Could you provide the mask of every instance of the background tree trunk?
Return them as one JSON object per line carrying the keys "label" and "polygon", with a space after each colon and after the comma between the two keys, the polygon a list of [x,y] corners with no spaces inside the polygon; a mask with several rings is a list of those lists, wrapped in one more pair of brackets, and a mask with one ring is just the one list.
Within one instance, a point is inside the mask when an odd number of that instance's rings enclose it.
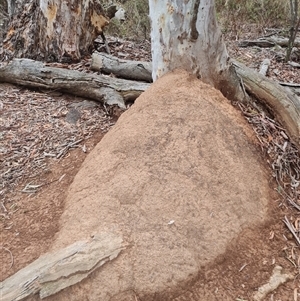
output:
{"label": "background tree trunk", "polygon": [[3,43],[0,55],[5,59],[10,59],[13,57],[23,57],[47,61],[74,61],[79,60],[81,56],[87,54],[93,46],[93,41],[102,31],[103,27],[107,25],[109,21],[100,2],[96,0],[86,0],[82,1],[76,0],[65,1],[53,0],[27,1],[22,3],[21,8],[16,6],[14,15],[9,25],[8,31]]}
{"label": "background tree trunk", "polygon": [[214,1],[199,0],[183,1],[171,1],[167,2],[163,1],[149,0],[150,16],[152,23],[151,39],[152,51],[153,73],[153,80],[155,80],[167,72],[177,68],[185,69],[189,72],[194,74],[203,81],[213,86],[222,92],[224,96],[232,100],[242,100],[244,96],[237,76],[234,69],[229,62],[229,57],[222,36],[221,32],[217,24]]}

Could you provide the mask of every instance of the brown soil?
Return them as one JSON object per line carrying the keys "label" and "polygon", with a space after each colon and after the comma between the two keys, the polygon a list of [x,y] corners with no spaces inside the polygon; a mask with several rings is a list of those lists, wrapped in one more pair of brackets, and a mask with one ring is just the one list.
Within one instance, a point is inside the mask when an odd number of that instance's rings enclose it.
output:
{"label": "brown soil", "polygon": [[[23,89],[9,84],[0,84],[0,164],[1,168],[0,177],[0,198],[1,238],[0,242],[1,262],[0,281],[13,274],[47,251],[58,228],[58,221],[63,211],[64,203],[68,188],[86,156],[102,138],[105,133],[116,120],[115,116],[108,116],[104,108],[90,101],[87,103],[81,98],[44,91],[47,93]],[[74,105],[80,113],[80,120],[70,120],[70,112],[74,112]],[[65,148],[74,142],[81,141],[72,147]],[[83,106],[78,108],[78,104]]]}
{"label": "brown soil", "polygon": [[[59,229],[59,220],[64,208],[64,203],[69,187],[78,171],[83,161],[87,155],[101,139],[104,134],[100,132],[93,135],[94,136],[86,141],[86,146],[89,152],[85,153],[80,149],[75,149],[57,163],[50,162],[47,171],[40,176],[46,184],[36,193],[28,195],[21,192],[27,181],[19,185],[16,189],[18,192],[13,195],[11,201],[16,211],[3,221],[1,229],[1,263],[1,281],[5,279],[36,259],[42,254],[47,252],[53,241],[54,236]],[[32,182],[39,181],[39,176],[31,179]],[[13,264],[11,257],[13,255]]]}

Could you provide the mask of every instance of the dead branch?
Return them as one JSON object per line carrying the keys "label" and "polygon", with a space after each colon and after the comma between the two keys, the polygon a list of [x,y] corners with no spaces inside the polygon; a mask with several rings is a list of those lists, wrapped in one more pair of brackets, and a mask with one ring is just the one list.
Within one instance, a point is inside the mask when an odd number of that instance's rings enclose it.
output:
{"label": "dead branch", "polygon": [[[273,37],[264,37],[266,38],[262,38],[255,40],[246,40],[240,41],[239,46],[240,47],[246,47],[257,46],[263,48],[268,48],[273,47],[276,45],[278,45],[282,47],[287,47],[289,42],[289,39],[287,38]],[[298,39],[296,39],[294,43],[295,48],[296,47],[300,47],[300,40]]]}
{"label": "dead branch", "polygon": [[125,247],[122,244],[122,238],[108,233],[104,233],[94,237],[88,241],[79,241],[61,250],[51,253],[46,253],[36,260],[22,269],[12,276],[0,283],[0,295],[2,301],[22,300],[31,295],[38,293],[43,298],[50,296],[60,291],[65,288],[75,284],[81,281],[94,271],[110,261],[116,258]]}
{"label": "dead branch", "polygon": [[88,74],[73,70],[50,67],[42,62],[26,59],[15,59],[7,63],[0,64],[0,82],[5,82],[22,85],[35,88],[52,89],[57,90],[75,95],[92,99],[109,104],[116,104],[124,108],[126,102],[135,100],[149,85],[149,84],[108,77],[107,76]]}
{"label": "dead branch", "polygon": [[253,95],[268,107],[273,113],[276,118],[281,122],[288,132],[295,144],[300,148],[300,102],[297,96],[283,88],[277,83],[240,63],[235,61],[234,64],[237,73],[241,78],[245,86],[247,92]]}
{"label": "dead branch", "polygon": [[97,52],[93,52],[92,59],[91,69],[95,71],[99,71],[103,72],[107,74],[113,73],[119,77],[126,79],[139,80],[148,82],[152,82],[152,66],[151,62],[132,61],[119,59],[113,56]]}
{"label": "dead branch", "polygon": [[297,88],[300,88],[300,84],[296,83],[281,82],[278,82],[280,85],[285,86]]}
{"label": "dead branch", "polygon": [[264,76],[266,76],[267,72],[271,62],[270,61],[269,59],[264,59],[262,63],[261,64],[259,72],[261,74]]}
{"label": "dead branch", "polygon": [[300,64],[295,62],[289,61],[288,64],[293,67],[296,68],[300,68]]}

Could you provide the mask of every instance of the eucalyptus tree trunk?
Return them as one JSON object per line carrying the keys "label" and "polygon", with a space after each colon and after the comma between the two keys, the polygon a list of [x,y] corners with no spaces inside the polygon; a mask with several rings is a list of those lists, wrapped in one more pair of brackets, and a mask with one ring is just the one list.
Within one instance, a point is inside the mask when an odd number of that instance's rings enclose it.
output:
{"label": "eucalyptus tree trunk", "polygon": [[149,0],[150,16],[152,23],[151,37],[152,49],[153,73],[153,80],[155,80],[167,72],[177,68],[185,69],[189,72],[194,74],[203,81],[213,86],[219,90],[228,98],[234,100],[240,100],[245,98],[241,88],[239,80],[235,72],[229,61],[229,57],[219,28],[216,20],[215,5],[213,0],[186,0],[188,1],[177,0],[165,1]]}
{"label": "eucalyptus tree trunk", "polygon": [[290,59],[294,45],[297,34],[300,24],[300,17],[298,20],[298,0],[290,0],[291,20],[290,35],[287,49],[286,54],[285,60],[287,63]]}
{"label": "eucalyptus tree trunk", "polygon": [[[7,59],[14,57],[21,58],[19,57],[50,61],[74,61],[78,60],[84,55],[88,53],[93,46],[93,41],[102,31],[103,27],[109,23],[109,19],[106,15],[100,1],[96,0],[72,0],[68,1],[52,0],[41,0],[37,1],[28,0],[19,2],[22,4],[16,6],[0,51],[0,57]],[[9,1],[14,4],[13,0]]]}

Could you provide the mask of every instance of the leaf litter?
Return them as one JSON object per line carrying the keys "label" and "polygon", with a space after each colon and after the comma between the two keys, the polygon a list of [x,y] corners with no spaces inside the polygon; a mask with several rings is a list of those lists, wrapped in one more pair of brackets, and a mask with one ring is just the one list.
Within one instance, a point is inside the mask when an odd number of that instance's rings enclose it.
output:
{"label": "leaf litter", "polygon": [[[89,138],[97,131],[107,132],[113,126],[114,122],[108,111],[104,109],[102,105],[89,101],[89,105],[77,97],[63,95],[55,92],[42,93],[17,87],[5,84],[0,86],[0,108],[1,112],[0,121],[0,184],[1,207],[0,209],[2,216],[10,214],[9,193],[18,188],[19,184],[25,182],[25,186],[20,190],[25,193],[33,193],[46,184],[41,177],[39,183],[31,181],[46,171],[50,160],[57,161],[61,159],[72,149],[77,148],[81,148],[83,152],[86,152],[85,140]],[[80,117],[75,123],[71,123],[66,120],[67,115],[74,105],[75,104]]]}

